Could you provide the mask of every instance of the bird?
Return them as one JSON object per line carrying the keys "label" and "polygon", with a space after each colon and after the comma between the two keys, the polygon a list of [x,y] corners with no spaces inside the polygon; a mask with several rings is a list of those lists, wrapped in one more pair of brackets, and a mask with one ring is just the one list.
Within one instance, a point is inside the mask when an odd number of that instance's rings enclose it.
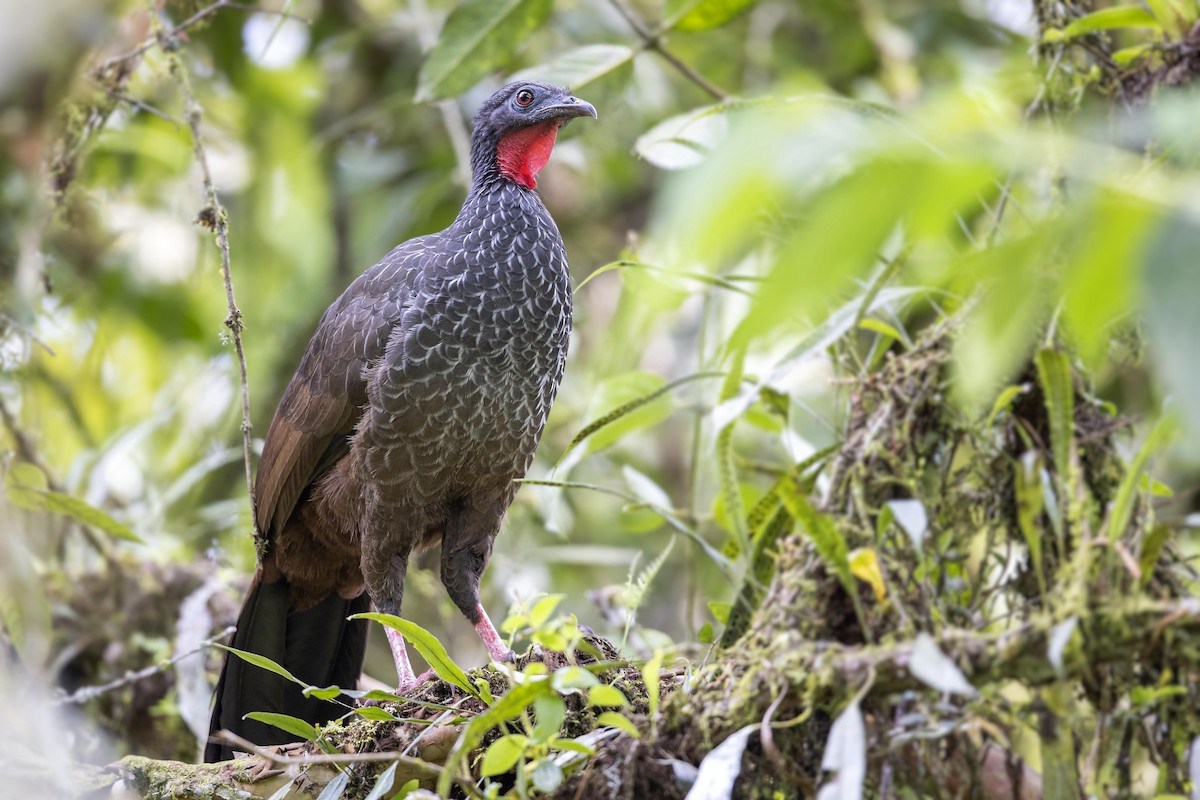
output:
{"label": "bird", "polygon": [[[265,656],[311,685],[354,687],[361,673],[368,622],[346,618],[369,609],[400,615],[409,558],[440,543],[440,578],[449,596],[471,623],[494,661],[513,657],[479,601],[479,584],[503,518],[533,457],[564,370],[571,327],[571,284],[563,238],[535,189],[562,126],[576,117],[598,117],[595,107],[555,84],[527,81],[507,84],[485,100],[475,117],[470,144],[471,186],[456,219],[444,230],[405,241],[356,278],[323,314],[269,425],[255,482],[254,518],[261,552],[230,646]],[[315,724],[337,717],[339,707],[303,696],[297,685],[228,653],[217,684],[205,761],[233,758],[233,748],[212,737],[222,728],[259,745],[281,744],[297,737],[243,715],[256,711],[288,714]],[[402,636],[388,627],[387,638],[396,665],[398,691],[412,690],[431,674],[415,675]]]}

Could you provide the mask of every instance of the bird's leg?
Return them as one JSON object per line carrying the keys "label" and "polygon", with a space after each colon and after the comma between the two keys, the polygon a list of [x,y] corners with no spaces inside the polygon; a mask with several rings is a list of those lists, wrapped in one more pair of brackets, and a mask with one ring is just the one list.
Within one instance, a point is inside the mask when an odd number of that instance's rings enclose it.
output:
{"label": "bird's leg", "polygon": [[516,658],[495,628],[479,600],[480,578],[490,556],[492,543],[499,521],[495,514],[478,513],[463,509],[449,520],[443,535],[441,557],[441,579],[450,597],[466,617],[470,620],[492,659],[496,661],[511,661]]}
{"label": "bird's leg", "polygon": [[432,669],[426,671],[419,676],[415,675],[407,652],[406,643],[402,635],[397,631],[391,628],[385,628],[387,638],[396,666],[398,678],[397,688],[398,694],[409,691],[433,677],[434,673]]}
{"label": "bird's leg", "polygon": [[476,601],[475,610],[479,620],[474,623],[475,630],[494,661],[510,661],[514,659],[514,654],[504,641],[494,626],[481,604]]}
{"label": "bird's leg", "polygon": [[[400,616],[409,553],[398,554],[387,550],[388,542],[368,539],[364,543],[362,563],[365,582],[376,607],[381,613]],[[402,634],[389,627],[385,627],[386,637],[395,662],[398,680],[397,691],[401,693],[411,690],[433,676],[433,671],[429,670],[419,676],[415,675]]]}

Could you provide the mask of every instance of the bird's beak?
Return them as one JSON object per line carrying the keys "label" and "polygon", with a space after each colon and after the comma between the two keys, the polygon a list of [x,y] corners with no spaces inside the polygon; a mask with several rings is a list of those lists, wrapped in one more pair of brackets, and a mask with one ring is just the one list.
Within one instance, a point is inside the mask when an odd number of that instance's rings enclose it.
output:
{"label": "bird's beak", "polygon": [[571,95],[562,102],[543,107],[542,112],[545,117],[561,117],[570,118],[586,116],[598,118],[597,112],[593,105]]}

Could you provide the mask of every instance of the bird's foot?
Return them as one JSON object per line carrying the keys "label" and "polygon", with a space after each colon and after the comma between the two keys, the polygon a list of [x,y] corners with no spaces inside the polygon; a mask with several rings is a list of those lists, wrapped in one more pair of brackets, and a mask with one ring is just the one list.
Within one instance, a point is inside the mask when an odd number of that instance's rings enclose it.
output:
{"label": "bird's foot", "polygon": [[436,677],[436,674],[432,668],[416,676],[401,676],[396,689],[396,694],[402,695],[412,691],[428,681]]}
{"label": "bird's foot", "polygon": [[491,660],[498,663],[512,663],[517,660],[517,656],[515,652],[505,647],[504,650],[500,652],[490,652]]}

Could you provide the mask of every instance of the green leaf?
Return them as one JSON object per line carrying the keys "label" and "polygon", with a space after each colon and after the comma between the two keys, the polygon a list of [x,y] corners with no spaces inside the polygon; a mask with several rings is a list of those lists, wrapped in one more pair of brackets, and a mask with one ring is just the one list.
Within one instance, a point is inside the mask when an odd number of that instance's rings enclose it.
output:
{"label": "green leaf", "polygon": [[664,656],[661,651],[656,651],[655,655],[644,664],[641,672],[646,689],[648,702],[648,716],[652,721],[656,719],[660,702],[661,691],[660,680],[660,672]]}
{"label": "green leaf", "polygon": [[18,464],[11,469],[7,476],[8,499],[15,505],[24,509],[46,511],[67,516],[82,524],[98,530],[116,539],[142,544],[141,539],[127,526],[84,501],[64,493],[44,488],[47,484],[45,476],[39,468],[26,464]]}
{"label": "green leaf", "polygon": [[552,679],[553,688],[557,690],[572,689],[586,689],[599,684],[599,679],[590,671],[578,666],[567,666],[555,670]]}
{"label": "green leaf", "polygon": [[539,697],[555,691],[548,680],[534,680],[513,687],[484,712],[474,717],[460,736],[446,761],[437,786],[438,793],[444,797],[448,795],[459,766],[474,751],[488,731],[518,716]]}
{"label": "green leaf", "polygon": [[1170,540],[1173,531],[1168,525],[1157,525],[1149,531],[1144,540],[1139,561],[1139,565],[1141,572],[1141,578],[1140,582],[1142,586],[1147,585],[1152,577],[1166,543]]}
{"label": "green leaf", "polygon": [[488,73],[512,57],[518,46],[548,19],[553,5],[552,0],[466,0],[451,13],[439,36],[437,43],[429,53],[419,73],[416,100],[420,102],[454,96],[471,87]]}
{"label": "green leaf", "polygon": [[303,692],[304,696],[329,701],[343,694],[354,696],[355,692],[348,692],[337,686],[332,686],[320,688],[312,686],[306,686]]}
{"label": "green leaf", "polygon": [[605,684],[601,684],[590,688],[588,694],[588,706],[627,707],[630,703],[625,696],[620,690],[613,686]]}
{"label": "green leaf", "polygon": [[377,777],[376,781],[372,789],[363,800],[384,800],[385,797],[390,797],[389,793],[394,783],[398,763],[393,763]]}
{"label": "green leaf", "polygon": [[1143,275],[1144,307],[1152,312],[1145,315],[1145,325],[1149,343],[1148,352],[1160,381],[1164,384],[1181,412],[1187,436],[1200,437],[1200,369],[1196,369],[1196,343],[1200,341],[1200,315],[1196,311],[1196,298],[1200,296],[1200,270],[1196,266],[1196,253],[1200,251],[1200,224],[1186,214],[1176,213],[1156,229],[1153,247],[1144,254]]}
{"label": "green leaf", "polygon": [[348,785],[350,778],[350,773],[345,771],[340,773],[329,782],[317,797],[317,800],[339,800],[344,793]]}
{"label": "green leaf", "polygon": [[1174,492],[1171,487],[1155,479],[1148,474],[1143,474],[1139,482],[1139,489],[1148,492],[1151,496],[1158,497],[1169,498],[1174,497]]}
{"label": "green leaf", "polygon": [[374,706],[362,706],[353,709],[353,713],[365,719],[375,721],[396,721],[397,717],[384,709]]}
{"label": "green leaf", "polygon": [[1150,456],[1162,448],[1169,440],[1174,428],[1170,417],[1162,417],[1147,435],[1132,461],[1128,466],[1110,508],[1106,523],[1108,539],[1111,543],[1124,535],[1132,513],[1137,491],[1143,477],[1145,468]]}
{"label": "green leaf", "polygon": [[732,104],[719,104],[698,108],[664,120],[639,137],[634,144],[634,151],[637,155],[660,169],[675,170],[696,166],[725,139],[728,128],[727,113],[738,107]]}
{"label": "green leaf", "polygon": [[439,678],[461,689],[467,694],[481,699],[478,689],[470,682],[465,673],[450,657],[445,649],[433,635],[416,624],[393,615],[371,612],[352,615],[349,619],[368,619],[376,621],[401,633],[430,665]]}
{"label": "green leaf", "polygon": [[596,388],[586,416],[594,420],[572,441],[568,451],[586,442],[584,453],[597,452],[614,444],[631,432],[656,425],[670,414],[673,402],[666,395],[669,390],[661,376],[642,371],[633,371],[605,379]]}
{"label": "green leaf", "polygon": [[535,788],[544,793],[551,793],[561,785],[563,777],[562,768],[553,760],[548,758],[542,760],[533,771],[531,778]]}
{"label": "green leaf", "polygon": [[270,725],[289,733],[300,737],[307,741],[316,741],[319,735],[315,727],[306,721],[289,715],[270,712],[250,712],[244,716],[244,719],[250,719]]}
{"label": "green leaf", "polygon": [[698,641],[702,644],[711,644],[715,639],[715,632],[711,622],[705,622],[698,631],[697,635]]}
{"label": "green leaf", "polygon": [[1043,320],[1048,313],[1055,290],[1046,285],[1047,253],[1056,251],[1057,241],[1052,235],[1059,230],[1046,226],[1045,230],[1017,239],[1009,240],[959,260],[956,268],[964,274],[978,274],[984,289],[976,306],[969,314],[962,330],[953,343],[956,378],[954,388],[959,400],[972,415],[981,415],[1001,387],[1012,382],[1027,363]]}
{"label": "green leaf", "polygon": [[766,281],[759,287],[745,316],[729,341],[728,350],[732,352],[783,326],[795,326],[805,315],[817,313],[831,301],[837,299],[877,262],[880,251],[909,207],[905,188],[921,182],[924,162],[916,163],[874,163],[855,172],[813,197],[805,221],[789,232],[772,262]]}
{"label": "green leaf", "polygon": [[538,80],[569,87],[574,91],[580,87],[599,79],[632,61],[636,51],[624,45],[594,44],[579,47],[558,55],[548,62],[519,71],[511,76],[508,81]]}
{"label": "green leaf", "polygon": [[863,318],[857,326],[861,329],[871,331],[898,341],[905,342],[905,337],[893,326],[880,320],[873,318]]}
{"label": "green leaf", "polygon": [[805,531],[814,544],[818,553],[841,582],[851,598],[857,598],[857,586],[850,570],[848,552],[844,538],[827,515],[820,513],[813,507],[804,493],[803,488],[795,481],[790,481],[780,486],[780,497],[783,505],[789,513]]}
{"label": "green leaf", "polygon": [[1125,28],[1143,28],[1160,29],[1160,24],[1151,13],[1141,6],[1119,6],[1099,10],[1085,15],[1074,20],[1060,31],[1047,31],[1044,41],[1055,41],[1070,40],[1087,34],[1105,30]]}
{"label": "green leaf", "polygon": [[[733,437],[737,416],[727,421],[721,420],[716,442],[716,453],[719,490],[724,509],[732,523],[735,540],[740,553],[748,553],[750,549],[750,537],[745,507],[743,503],[734,455]],[[745,352],[739,349],[732,354],[730,368],[722,387],[719,398],[722,403],[729,401],[736,397],[743,377]]]}
{"label": "green leaf", "polygon": [[1028,391],[1029,388],[1026,384],[1007,386],[997,397],[985,422],[985,428],[990,428],[995,420],[996,416],[1008,408],[1016,397]]}
{"label": "green leaf", "polygon": [[595,754],[595,749],[576,739],[564,738],[556,738],[549,741],[549,747],[553,750],[564,750],[579,753],[585,755],[590,756]]}
{"label": "green leaf", "polygon": [[539,628],[546,624],[549,619],[563,599],[564,595],[560,594],[552,594],[539,599],[533,606],[528,615],[528,626],[535,628]]}
{"label": "green leaf", "polygon": [[629,719],[619,712],[609,711],[601,714],[597,717],[596,722],[598,726],[605,726],[618,728],[630,736],[635,739],[640,739],[641,735],[639,731]]}
{"label": "green leaf", "polygon": [[709,602],[707,606],[710,612],[719,623],[724,624],[728,622],[732,604],[723,602]]}
{"label": "green leaf", "polygon": [[1014,466],[1014,485],[1017,504],[1017,517],[1019,526],[1029,552],[1032,564],[1042,595],[1046,595],[1046,583],[1042,565],[1042,537],[1043,531],[1040,521],[1044,510],[1045,496],[1043,492],[1041,475],[1043,467],[1041,460],[1035,451],[1028,451]]}
{"label": "green leaf", "polygon": [[509,734],[493,742],[486,751],[482,762],[481,774],[484,778],[509,772],[524,754],[529,742],[527,736],[516,734]]}
{"label": "green leaf", "polygon": [[1200,8],[1194,0],[1146,0],[1147,5],[1162,28],[1173,40],[1182,40],[1195,24],[1200,13]]}
{"label": "green leaf", "polygon": [[1072,344],[1084,362],[1094,367],[1099,365],[1107,352],[1115,324],[1126,318],[1141,303],[1140,288],[1136,280],[1138,262],[1157,220],[1155,209],[1143,199],[1115,190],[1101,191],[1075,222],[1072,231],[1082,241],[1071,253],[1064,270],[1062,291],[1064,298],[1063,318],[1071,334]]}
{"label": "green leaf", "polygon": [[696,31],[710,29],[724,24],[756,3],[756,0],[668,0],[665,15],[668,21],[667,26],[686,31]]}
{"label": "green leaf", "polygon": [[[580,444],[587,440],[602,429],[624,418],[664,397],[679,386],[701,379],[723,377],[723,373],[715,372],[705,372],[686,376],[660,386],[651,391],[621,403],[586,425],[571,441],[559,462]],[[668,403],[665,408],[658,408],[649,420],[642,421],[635,427],[647,427],[661,421],[670,410]],[[602,384],[603,391],[614,396],[628,392],[627,387],[616,383],[615,378]],[[630,373],[626,379],[629,383],[638,382],[652,383],[656,379],[661,380],[649,373]],[[591,442],[588,450],[597,450],[610,443]],[[635,378],[632,375],[651,376]]]}
{"label": "green leaf", "polygon": [[536,698],[533,704],[536,717],[536,724],[531,737],[534,742],[542,743],[550,740],[558,735],[566,715],[566,706],[562,698],[553,694],[548,694]]}
{"label": "green leaf", "polygon": [[298,685],[306,688],[310,686],[297,678],[286,669],[267,657],[254,653],[220,644],[214,642],[214,646],[232,653],[244,661],[274,673]]}
{"label": "green leaf", "polygon": [[1037,353],[1035,361],[1049,419],[1051,444],[1054,468],[1062,480],[1068,480],[1075,450],[1073,423],[1074,419],[1074,387],[1069,358],[1065,353],[1052,349],[1043,349]]}

